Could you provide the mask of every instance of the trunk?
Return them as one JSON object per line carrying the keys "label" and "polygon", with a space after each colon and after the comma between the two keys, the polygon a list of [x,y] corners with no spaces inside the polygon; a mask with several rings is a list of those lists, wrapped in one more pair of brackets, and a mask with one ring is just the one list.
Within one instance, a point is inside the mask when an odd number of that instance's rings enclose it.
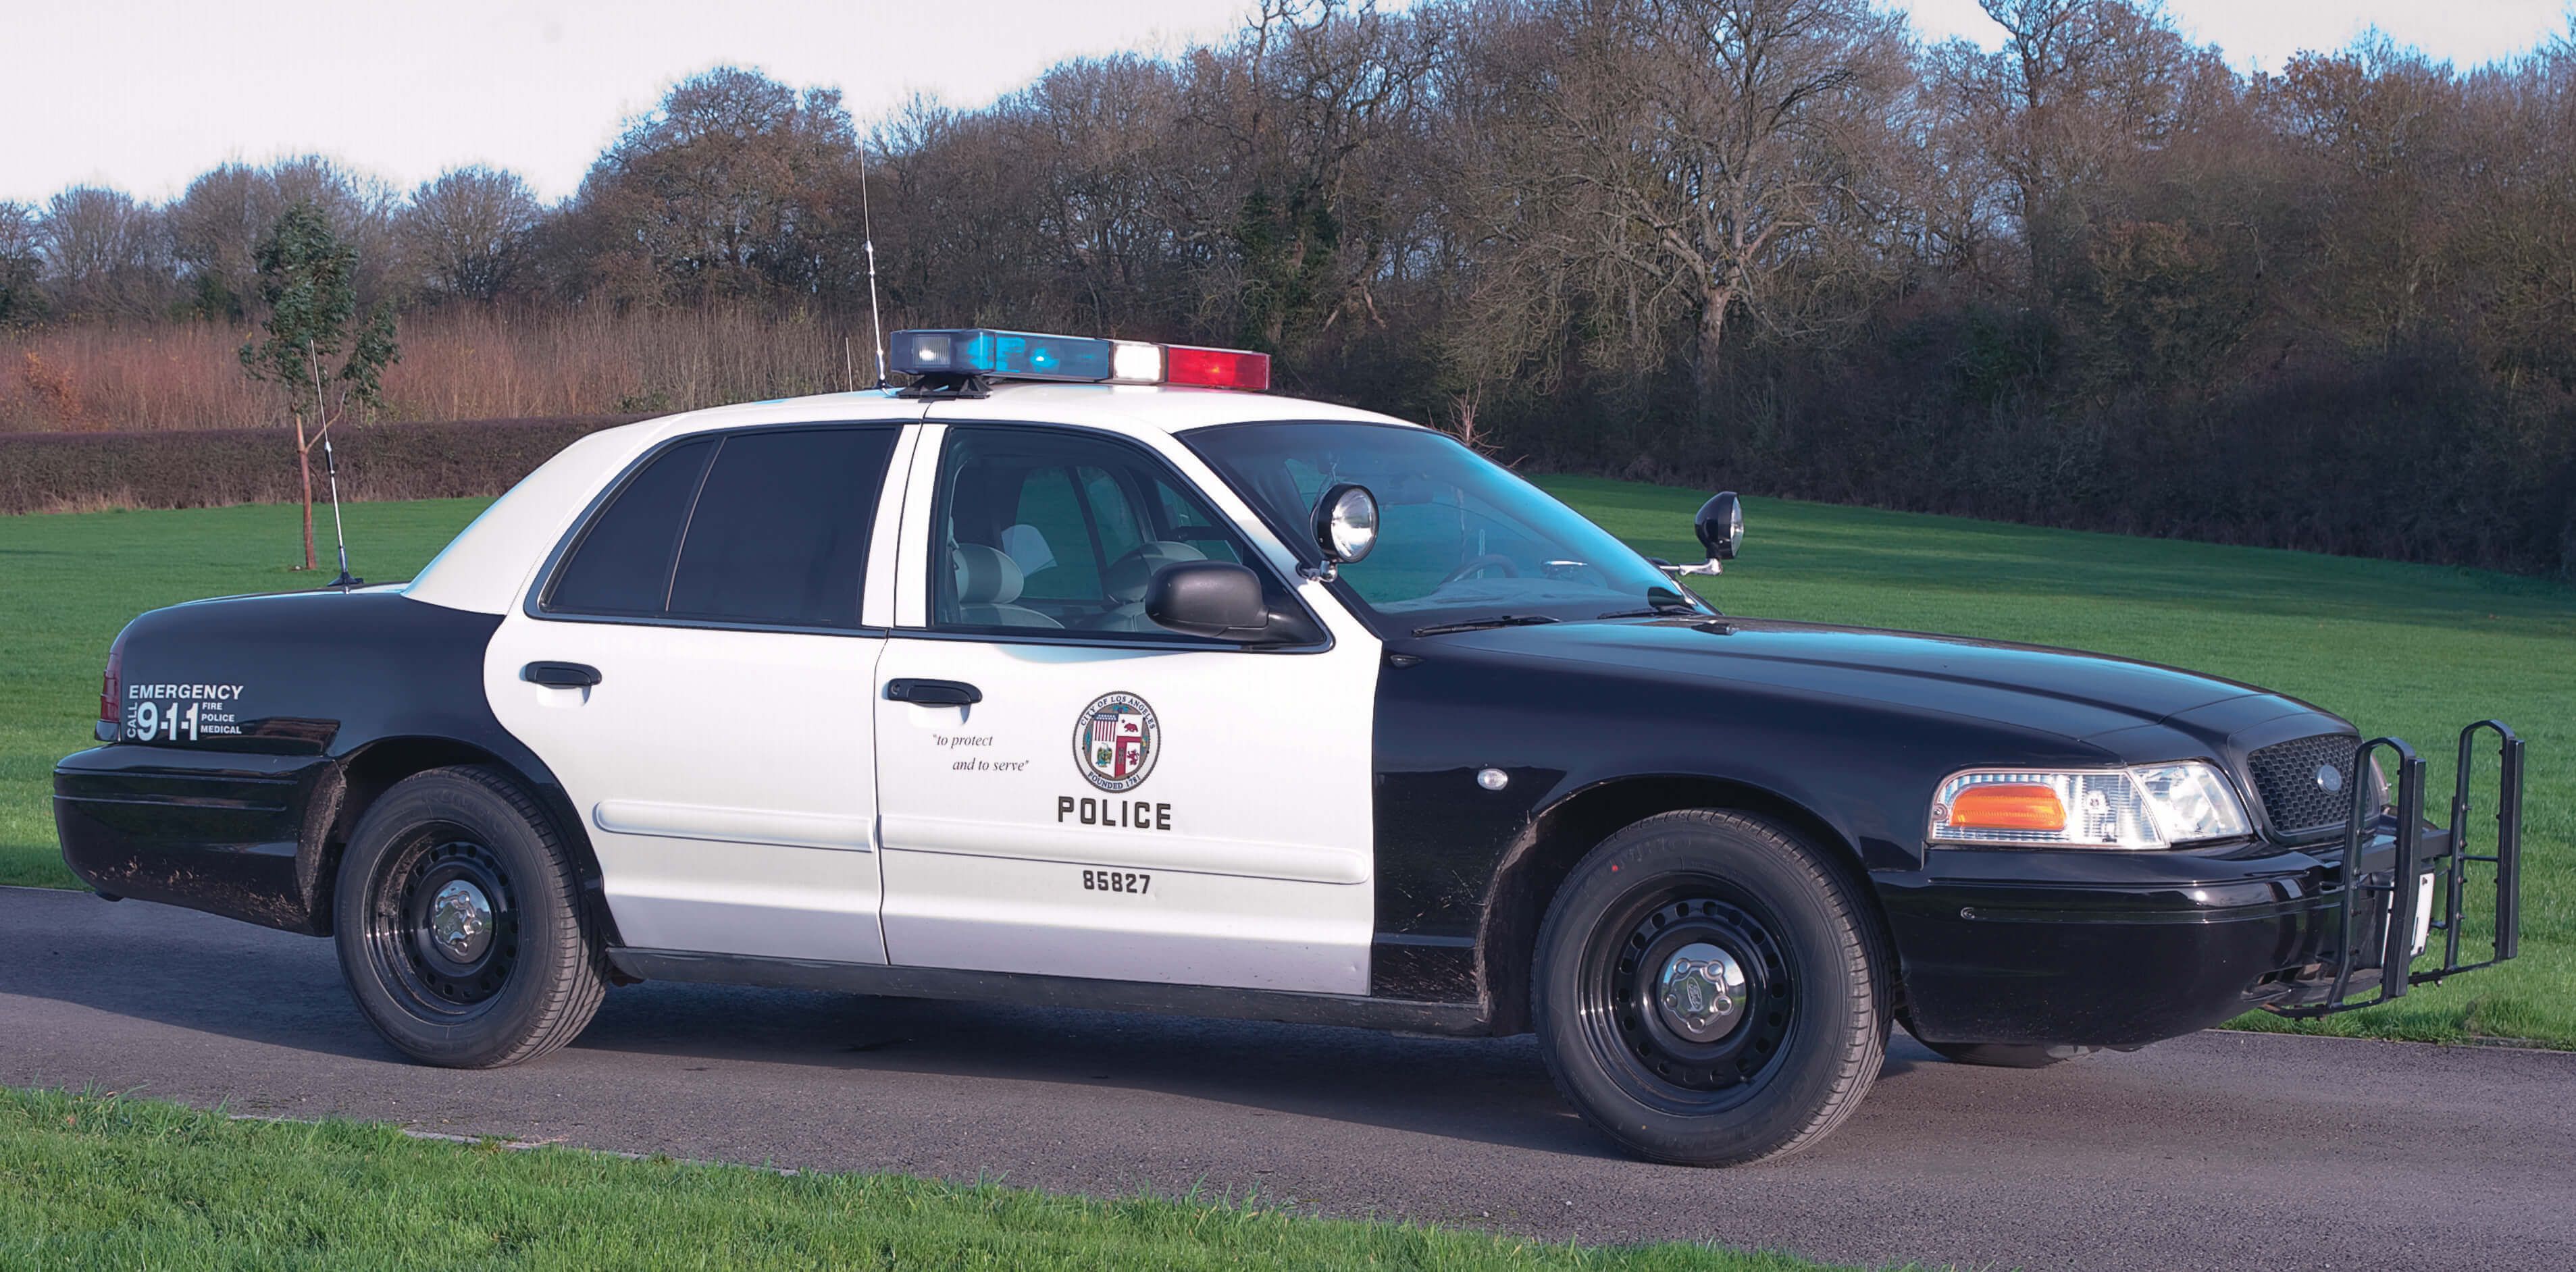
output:
{"label": "trunk", "polygon": [[294,418],[302,489],[302,528],[304,555],[303,570],[310,571],[316,569],[315,548],[313,525],[313,497],[308,445],[300,416]]}
{"label": "trunk", "polygon": [[1732,295],[1731,287],[1707,288],[1698,322],[1694,376],[1703,411],[1709,407],[1719,375],[1719,359],[1723,345],[1723,334]]}

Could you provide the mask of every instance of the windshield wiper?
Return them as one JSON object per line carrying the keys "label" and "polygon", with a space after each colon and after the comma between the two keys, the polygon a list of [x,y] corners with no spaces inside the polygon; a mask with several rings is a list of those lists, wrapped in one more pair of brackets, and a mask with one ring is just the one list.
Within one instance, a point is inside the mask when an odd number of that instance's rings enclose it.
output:
{"label": "windshield wiper", "polygon": [[1508,627],[1554,623],[1560,620],[1544,615],[1507,615],[1443,624],[1428,625],[1414,629],[1412,633],[1416,637]]}
{"label": "windshield wiper", "polygon": [[1617,611],[1598,615],[1599,619],[1608,619],[1681,615],[1702,615],[1709,612],[1687,599],[1681,593],[1662,588],[1649,588],[1646,597],[1649,609]]}

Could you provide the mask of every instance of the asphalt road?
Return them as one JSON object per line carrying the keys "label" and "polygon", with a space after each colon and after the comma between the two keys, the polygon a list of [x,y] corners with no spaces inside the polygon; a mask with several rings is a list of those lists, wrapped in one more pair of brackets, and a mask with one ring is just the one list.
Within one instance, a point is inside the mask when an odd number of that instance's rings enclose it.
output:
{"label": "asphalt road", "polygon": [[345,998],[329,943],[139,902],[109,904],[84,894],[0,887],[0,1084],[113,1088],[249,1113],[390,1120],[428,1130],[817,1169],[892,1170],[1098,1194],[1250,1191],[1341,1215],[1399,1217],[1606,1243],[1684,1238],[1865,1264],[1912,1260],[1983,1267],[2576,1268],[2576,1055],[2212,1033],[2033,1073],[1947,1065],[1902,1037],[1862,1111],[1820,1147],[1775,1164],[1717,1172],[1641,1164],[1615,1155],[1560,1104],[1528,1039],[1459,1041],[1337,1029],[670,985],[620,988],[576,1045],[528,1067],[468,1073],[410,1066],[379,1041]]}

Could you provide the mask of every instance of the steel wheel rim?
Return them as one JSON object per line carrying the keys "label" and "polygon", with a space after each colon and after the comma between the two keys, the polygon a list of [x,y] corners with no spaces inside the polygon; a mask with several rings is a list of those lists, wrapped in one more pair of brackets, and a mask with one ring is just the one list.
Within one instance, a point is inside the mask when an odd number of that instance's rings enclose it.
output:
{"label": "steel wheel rim", "polygon": [[[379,977],[413,1013],[427,1019],[458,1019],[486,1011],[509,982],[518,954],[518,921],[514,892],[496,854],[464,827],[435,822],[411,830],[380,867],[367,910],[366,946]],[[471,898],[480,898],[482,923],[474,939],[460,939],[457,905]]]}
{"label": "steel wheel rim", "polygon": [[[1595,925],[1580,958],[1577,1006],[1583,1039],[1604,1073],[1630,1096],[1651,1108],[1679,1116],[1721,1112],[1751,1100],[1776,1076],[1799,1023],[1795,1003],[1798,971],[1794,954],[1780,937],[1781,926],[1762,903],[1725,880],[1699,874],[1670,878],[1627,896]],[[1743,996],[1732,1025],[1702,1042],[1678,1026],[1658,999],[1674,957],[1702,944],[1723,951],[1742,978]]]}

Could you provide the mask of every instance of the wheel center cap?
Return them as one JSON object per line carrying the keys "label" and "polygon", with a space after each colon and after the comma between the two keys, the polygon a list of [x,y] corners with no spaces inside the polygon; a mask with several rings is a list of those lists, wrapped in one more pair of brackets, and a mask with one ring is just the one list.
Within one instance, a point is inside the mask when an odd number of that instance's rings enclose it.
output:
{"label": "wheel center cap", "polygon": [[1740,963],[1728,952],[1714,944],[1696,941],[1672,953],[1658,975],[1656,1001],[1666,1024],[1691,1042],[1712,1043],[1728,1035],[1742,1020],[1746,1006],[1746,978]]}
{"label": "wheel center cap", "polygon": [[428,924],[434,947],[443,955],[459,963],[470,963],[482,955],[491,941],[492,911],[490,900],[481,888],[466,880],[459,879],[448,882],[438,889],[429,907]]}

